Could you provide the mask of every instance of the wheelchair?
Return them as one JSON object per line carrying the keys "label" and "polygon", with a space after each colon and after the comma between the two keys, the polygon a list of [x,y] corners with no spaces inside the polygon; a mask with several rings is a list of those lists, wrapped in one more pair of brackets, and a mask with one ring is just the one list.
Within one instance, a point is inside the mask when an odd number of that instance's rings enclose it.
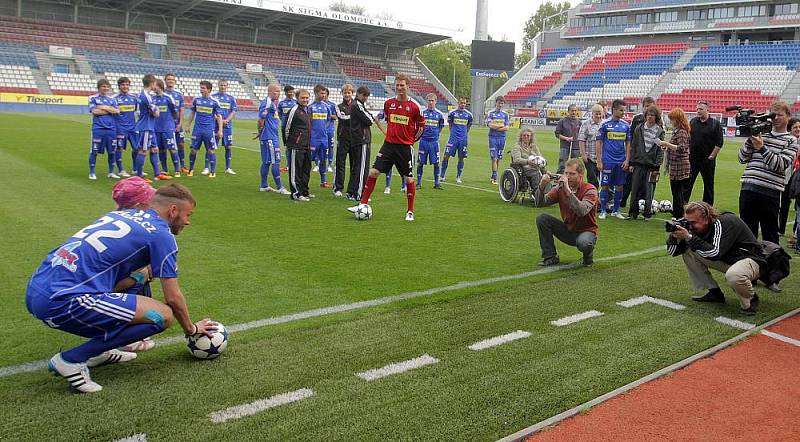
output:
{"label": "wheelchair", "polygon": [[523,167],[512,165],[503,171],[498,182],[500,197],[505,202],[518,202],[520,205],[525,204],[526,200],[536,206],[536,194],[539,181],[542,175],[541,171],[532,179],[535,183],[532,183],[525,177]]}

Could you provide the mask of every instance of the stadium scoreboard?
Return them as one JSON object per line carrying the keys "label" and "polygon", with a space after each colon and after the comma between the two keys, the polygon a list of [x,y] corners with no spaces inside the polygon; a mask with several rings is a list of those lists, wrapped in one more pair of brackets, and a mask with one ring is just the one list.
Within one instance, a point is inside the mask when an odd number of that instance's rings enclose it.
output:
{"label": "stadium scoreboard", "polygon": [[508,78],[513,71],[514,67],[514,58],[515,44],[511,42],[487,41],[473,40],[471,47],[471,75],[475,77]]}

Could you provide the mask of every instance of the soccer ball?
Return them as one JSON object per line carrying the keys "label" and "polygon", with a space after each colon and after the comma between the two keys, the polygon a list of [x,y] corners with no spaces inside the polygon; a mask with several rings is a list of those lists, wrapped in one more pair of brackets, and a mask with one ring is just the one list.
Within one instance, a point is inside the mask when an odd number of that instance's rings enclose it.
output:
{"label": "soccer ball", "polygon": [[673,208],[672,206],[672,202],[669,200],[663,200],[662,202],[661,200],[659,207],[661,212],[671,212]]}
{"label": "soccer ball", "polygon": [[638,202],[639,212],[644,212],[645,208],[645,201],[644,199],[640,199]]}
{"label": "soccer ball", "polygon": [[536,165],[540,168],[545,168],[547,164],[547,163],[546,159],[542,156],[534,156],[533,160]]}
{"label": "soccer ball", "polygon": [[651,207],[652,213],[654,214],[659,212],[660,210],[660,202],[657,200],[652,200]]}
{"label": "soccer ball", "polygon": [[213,333],[211,339],[203,334],[198,334],[187,337],[187,347],[192,355],[199,359],[213,359],[217,357],[226,349],[228,342],[228,332],[222,323],[217,322],[217,331]]}
{"label": "soccer ball", "polygon": [[366,204],[359,204],[354,213],[356,219],[361,221],[370,219],[372,216],[372,209],[370,205]]}

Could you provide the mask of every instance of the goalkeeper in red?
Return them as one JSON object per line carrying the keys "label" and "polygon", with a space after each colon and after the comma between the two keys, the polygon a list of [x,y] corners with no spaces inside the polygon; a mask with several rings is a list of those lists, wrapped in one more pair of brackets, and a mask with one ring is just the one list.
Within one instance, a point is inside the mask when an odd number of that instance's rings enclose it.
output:
{"label": "goalkeeper in red", "polygon": [[405,221],[414,221],[414,202],[416,187],[412,177],[413,161],[413,143],[419,139],[425,127],[425,120],[417,103],[408,96],[408,89],[409,77],[404,74],[398,74],[395,78],[395,85],[396,97],[385,101],[383,110],[387,123],[387,135],[370,171],[362,193],[359,205],[348,208],[350,212],[355,212],[359,206],[367,204],[375,186],[378,176],[382,173],[387,174],[394,165],[406,183],[408,205]]}

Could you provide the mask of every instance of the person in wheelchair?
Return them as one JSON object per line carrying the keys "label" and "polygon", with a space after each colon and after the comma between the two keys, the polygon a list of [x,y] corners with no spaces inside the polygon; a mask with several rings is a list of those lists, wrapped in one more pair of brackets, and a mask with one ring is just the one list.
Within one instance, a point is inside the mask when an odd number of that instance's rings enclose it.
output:
{"label": "person in wheelchair", "polygon": [[501,198],[505,201],[512,201],[517,199],[519,194],[527,194],[532,200],[546,164],[536,144],[534,131],[530,128],[524,128],[520,131],[518,141],[511,151],[511,167],[505,170],[500,181],[500,188]]}

